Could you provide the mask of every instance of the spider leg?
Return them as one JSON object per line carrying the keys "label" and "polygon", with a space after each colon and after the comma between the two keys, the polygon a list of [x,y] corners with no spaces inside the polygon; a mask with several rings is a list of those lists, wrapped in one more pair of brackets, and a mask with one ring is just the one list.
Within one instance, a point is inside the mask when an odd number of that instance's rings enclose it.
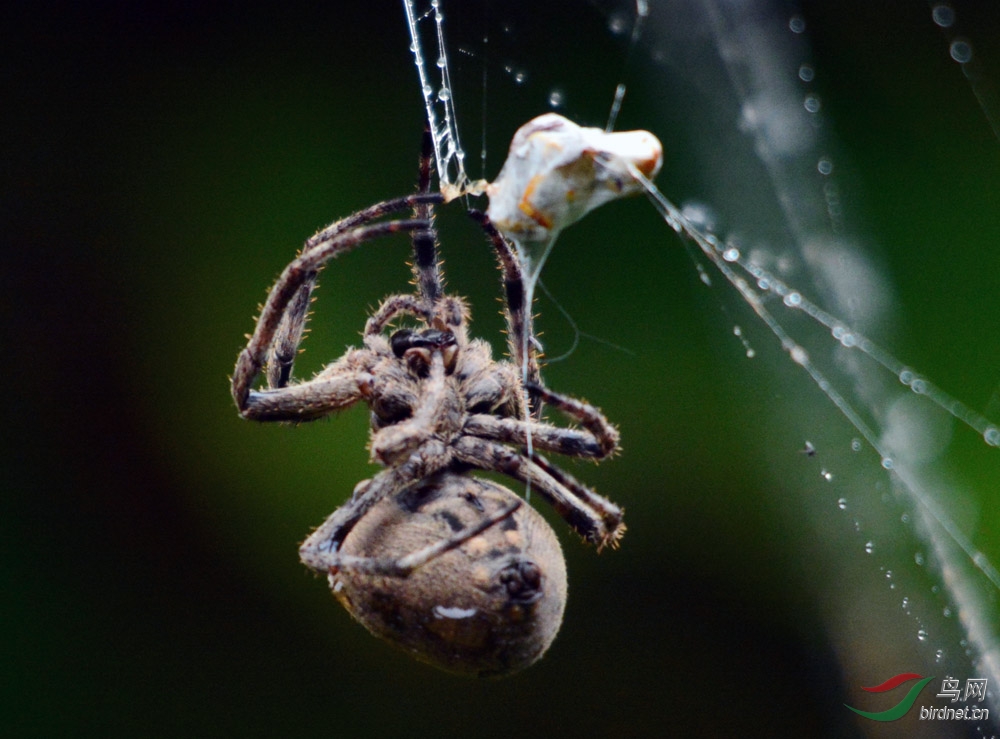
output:
{"label": "spider leg", "polygon": [[[418,229],[412,233],[412,244],[414,257],[413,272],[419,295],[425,304],[425,310],[430,312],[443,294],[443,278],[437,254],[436,234],[433,228],[433,202],[421,202],[414,206],[414,219],[425,220],[428,224],[426,228]],[[433,142],[429,126],[425,125],[419,162],[418,187],[418,194],[429,194],[433,170]]]}
{"label": "spider leg", "polygon": [[612,454],[618,449],[619,433],[598,408],[582,400],[549,390],[538,382],[528,382],[526,389],[532,397],[537,397],[546,403],[556,408],[567,416],[579,422],[592,436],[599,448],[599,454],[594,455],[597,459],[602,459]]}
{"label": "spider leg", "polygon": [[385,468],[374,477],[357,484],[350,499],[330,515],[302,544],[299,551],[301,561],[310,568],[322,572],[329,571],[331,559],[336,556],[340,547],[359,520],[381,500],[437,473],[444,467],[443,458],[427,459],[418,455],[413,455],[396,466]]}
{"label": "spider leg", "polygon": [[[604,424],[596,434],[591,428],[584,429],[561,427],[546,423],[530,421],[533,448],[568,456],[599,460],[605,458],[617,448],[618,431],[600,416]],[[471,414],[467,418],[462,431],[468,435],[489,440],[526,446],[528,433],[527,423],[519,419],[498,417],[490,414]],[[598,413],[592,406],[586,406]]]}
{"label": "spider leg", "polygon": [[586,540],[596,545],[599,550],[608,545],[615,546],[625,530],[622,509],[585,486],[563,471],[550,464],[536,453],[529,457],[502,444],[484,439],[465,436],[454,441],[452,447],[456,460],[475,468],[499,472],[530,485],[532,490],[541,495],[572,528]]}
{"label": "spider leg", "polygon": [[[315,287],[318,272],[314,272],[305,279],[294,296],[290,301],[275,335],[267,361],[269,387],[282,387],[290,381],[293,363],[304,334],[312,292]],[[301,251],[300,256],[318,248],[336,239],[343,234],[387,215],[409,208],[415,209],[422,198],[417,196],[406,196],[373,205],[325,227],[307,240]]]}
{"label": "spider leg", "polygon": [[509,517],[521,507],[523,501],[515,500],[512,504],[477,523],[450,536],[400,558],[380,558],[349,555],[329,550],[315,558],[314,563],[321,563],[322,567],[316,567],[312,561],[306,563],[315,570],[332,573],[342,571],[393,577],[406,577],[415,570],[442,555],[459,547],[466,542]]}
{"label": "spider leg", "polygon": [[[536,350],[538,345],[533,332],[533,318],[530,306],[525,305],[526,295],[523,272],[516,253],[506,239],[495,227],[485,213],[470,209],[469,214],[483,229],[495,250],[501,270],[505,297],[505,316],[508,328],[508,350],[518,367],[527,367],[527,382],[536,383],[540,381],[540,373]],[[542,406],[532,397],[531,404],[532,416],[539,418]],[[526,357],[524,347],[528,347]]]}
{"label": "spider leg", "polygon": [[[232,377],[232,395],[241,413],[245,410],[252,386],[278,338],[298,341],[301,337],[308,301],[297,299],[302,288],[314,282],[317,273],[329,260],[356,247],[365,242],[386,235],[403,231],[412,231],[428,227],[426,220],[391,221],[353,228],[345,231],[330,227],[334,232],[332,236],[315,242],[311,239],[305,248],[284,270],[273,287],[258,318],[254,332],[239,356]],[[423,198],[437,199],[439,195],[414,196],[381,204],[383,206],[401,203],[398,207],[406,207]],[[291,357],[287,357],[287,368],[268,379],[286,382],[291,373]],[[281,328],[285,315],[290,308],[301,313],[301,318],[296,314]]]}
{"label": "spider leg", "polygon": [[467,315],[467,311],[461,299],[450,296],[443,296],[430,312],[424,302],[419,296],[399,294],[388,297],[369,318],[365,325],[364,335],[368,336],[381,333],[389,323],[401,314],[411,315],[421,319],[429,326],[437,322],[441,329],[456,331],[461,327]]}
{"label": "spider leg", "polygon": [[373,435],[370,445],[372,459],[387,465],[396,463],[419,451],[421,458],[441,460],[440,465],[444,467],[447,451],[442,442],[436,441],[432,438],[442,430],[445,418],[451,408],[446,404],[446,386],[444,360],[441,350],[432,353],[428,377],[425,382],[425,388],[411,417],[382,429]]}
{"label": "spider leg", "polygon": [[347,407],[370,396],[375,379],[369,371],[370,353],[354,349],[311,380],[283,387],[264,390],[251,390],[240,413],[245,418],[257,421],[300,422],[314,420]]}

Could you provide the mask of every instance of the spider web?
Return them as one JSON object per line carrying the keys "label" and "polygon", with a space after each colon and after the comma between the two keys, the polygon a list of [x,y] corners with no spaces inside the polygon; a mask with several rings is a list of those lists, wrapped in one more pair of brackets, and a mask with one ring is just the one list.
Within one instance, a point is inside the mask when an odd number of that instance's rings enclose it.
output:
{"label": "spider web", "polygon": [[[680,129],[686,149],[678,156],[665,141],[667,163],[659,181],[681,180],[681,207],[650,185],[651,198],[667,226],[660,238],[662,249],[676,248],[670,230],[683,235],[699,275],[754,368],[770,371],[782,382],[794,375],[814,389],[786,402],[775,395],[761,426],[802,429],[802,456],[775,447],[769,459],[776,476],[799,486],[804,502],[793,509],[810,517],[804,524],[847,552],[833,560],[869,574],[869,593],[899,605],[891,619],[938,672],[990,679],[989,701],[995,709],[1000,675],[1000,651],[996,623],[1000,575],[995,568],[996,542],[974,512],[996,491],[1000,458],[995,390],[990,413],[981,413],[886,350],[905,330],[896,328],[896,300],[881,248],[857,213],[860,187],[833,134],[822,83],[836,73],[814,63],[807,17],[779,3],[744,5],[707,1],[700,3],[601,3],[604,36],[585,30],[605,68],[588,77],[590,93],[553,73],[523,45],[520,56],[501,49],[503,42],[544,32],[552,19],[513,12],[503,17],[454,18],[457,42],[450,42],[438,4],[406,3],[425,105],[436,135],[438,164],[444,185],[468,181],[458,135],[459,113],[447,51],[449,43],[469,65],[469,97],[459,100],[482,113],[461,118],[468,131],[481,134],[484,177],[492,155],[494,176],[506,147],[497,129],[513,130],[495,100],[506,94],[532,100],[523,119],[552,108],[588,125],[612,125],[639,87],[642,109],[656,121],[633,121],[658,133]],[[981,127],[990,132],[998,149],[998,105],[978,40],[963,34],[963,8],[935,2],[922,9],[925,28],[941,34],[940,56],[958,69],[952,91],[973,97]],[[845,641],[851,632],[848,615],[830,617],[832,631]],[[803,457],[815,460],[812,480],[794,478]],[[831,609],[847,609],[856,592],[830,595]],[[982,468],[977,485],[959,471]],[[828,429],[826,420],[832,407],[841,424]],[[826,511],[834,504],[841,518],[831,521]],[[984,323],[983,341],[993,334]]]}

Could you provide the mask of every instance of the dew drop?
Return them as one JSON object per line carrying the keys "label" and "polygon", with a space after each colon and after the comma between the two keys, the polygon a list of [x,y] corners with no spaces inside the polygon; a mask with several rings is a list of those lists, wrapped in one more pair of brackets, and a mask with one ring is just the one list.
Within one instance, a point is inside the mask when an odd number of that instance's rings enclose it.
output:
{"label": "dew drop", "polygon": [[723,259],[728,262],[734,262],[738,260],[740,256],[739,250],[735,248],[727,248],[723,253]]}
{"label": "dew drop", "polygon": [[718,224],[718,217],[716,213],[710,206],[705,203],[697,201],[689,201],[684,203],[681,208],[682,215],[692,226],[701,231],[708,233],[716,231]]}
{"label": "dew drop", "polygon": [[881,461],[881,465],[884,469],[889,470],[893,469],[894,465],[893,459],[890,457],[883,457]]}
{"label": "dew drop", "polygon": [[950,6],[943,4],[938,4],[932,10],[932,17],[935,24],[942,28],[949,28],[954,23],[955,17],[955,12]]}
{"label": "dew drop", "polygon": [[942,611],[942,615],[946,618],[950,618],[952,614],[952,613],[951,609],[947,606],[945,606]]}
{"label": "dew drop", "polygon": [[450,88],[446,87],[442,87],[438,93],[438,100],[443,102],[450,100],[451,96]]}
{"label": "dew drop", "polygon": [[527,74],[522,70],[517,70],[514,74],[514,80],[516,84],[520,85],[524,83],[527,78]]}
{"label": "dew drop", "polygon": [[864,547],[867,554],[873,553],[875,546],[873,541],[867,541]]}
{"label": "dew drop", "polygon": [[914,379],[915,375],[912,371],[907,369],[903,369],[899,374],[899,379],[901,383],[907,386],[911,384]]}
{"label": "dew drop", "polygon": [[805,19],[801,16],[795,15],[790,18],[788,26],[793,33],[800,34],[806,30],[806,26]]}
{"label": "dew drop", "polygon": [[561,90],[555,89],[550,92],[548,99],[549,105],[553,108],[561,108],[565,103],[565,95]]}
{"label": "dew drop", "polygon": [[822,157],[817,163],[817,169],[820,174],[825,176],[830,175],[833,171],[833,161],[826,157]]}
{"label": "dew drop", "polygon": [[927,382],[919,378],[914,380],[910,385],[912,391],[917,394],[924,394],[927,389]]}
{"label": "dew drop", "polygon": [[814,68],[810,65],[806,64],[802,64],[799,69],[798,75],[800,80],[806,82],[810,82],[814,79],[815,73]]}
{"label": "dew drop", "polygon": [[918,630],[917,635],[918,640],[923,641],[927,639],[928,635],[927,631],[922,628]]}
{"label": "dew drop", "polygon": [[935,653],[935,662],[940,664],[943,660],[944,656],[944,649],[938,649]]}
{"label": "dew drop", "polygon": [[827,481],[831,481],[834,477],[833,473],[825,469],[823,469],[820,474],[823,479]]}
{"label": "dew drop", "polygon": [[622,13],[613,13],[608,20],[608,30],[614,35],[622,35],[628,30],[629,24],[627,16]]}
{"label": "dew drop", "polygon": [[786,306],[791,307],[798,307],[801,303],[802,299],[800,293],[794,291],[789,293],[784,297],[783,301]]}
{"label": "dew drop", "polygon": [[900,521],[904,524],[908,523],[910,519],[909,514],[905,513],[902,513],[900,517]]}
{"label": "dew drop", "polygon": [[819,97],[815,95],[807,95],[803,101],[803,105],[806,111],[810,113],[815,113],[819,112],[821,105]]}
{"label": "dew drop", "polygon": [[852,451],[856,452],[860,452],[863,447],[861,440],[858,438],[854,438],[851,442],[851,447]]}
{"label": "dew drop", "polygon": [[901,606],[904,610],[908,609],[909,605],[909,598],[907,597],[903,597],[902,599]]}
{"label": "dew drop", "polygon": [[923,566],[925,561],[924,555],[920,552],[916,552],[914,555],[915,564],[919,566]]}
{"label": "dew drop", "polygon": [[984,439],[987,444],[991,446],[1000,446],[1000,430],[995,426],[990,426],[983,432]]}
{"label": "dew drop", "polygon": [[845,498],[841,498],[837,500],[837,505],[840,510],[846,510],[847,506],[847,499]]}
{"label": "dew drop", "polygon": [[961,39],[957,39],[950,44],[949,52],[952,59],[960,64],[964,64],[970,61],[973,55],[972,46],[966,41]]}

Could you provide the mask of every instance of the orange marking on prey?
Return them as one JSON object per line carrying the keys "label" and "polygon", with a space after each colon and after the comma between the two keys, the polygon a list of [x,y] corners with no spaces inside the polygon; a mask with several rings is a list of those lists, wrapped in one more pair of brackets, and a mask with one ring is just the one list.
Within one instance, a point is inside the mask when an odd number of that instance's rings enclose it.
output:
{"label": "orange marking on prey", "polygon": [[524,193],[518,205],[519,209],[526,215],[537,223],[545,228],[552,228],[552,220],[544,213],[536,209],[528,200],[535,189],[538,183],[544,176],[541,174],[536,174],[528,183],[525,188]]}

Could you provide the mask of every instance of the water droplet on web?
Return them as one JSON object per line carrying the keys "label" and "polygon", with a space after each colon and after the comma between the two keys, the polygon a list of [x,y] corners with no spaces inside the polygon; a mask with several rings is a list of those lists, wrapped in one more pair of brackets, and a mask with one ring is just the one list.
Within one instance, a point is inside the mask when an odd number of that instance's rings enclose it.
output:
{"label": "water droplet on web", "polygon": [[904,611],[908,611],[909,607],[909,598],[907,597],[903,597],[902,599],[901,606]]}
{"label": "water droplet on web", "polygon": [[794,291],[789,293],[784,297],[783,301],[786,306],[791,307],[796,307],[800,306],[802,299],[800,293]]}
{"label": "water droplet on web", "polygon": [[841,510],[845,510],[847,507],[847,499],[845,498],[839,498],[837,502],[837,507]]}
{"label": "water droplet on web", "polygon": [[927,639],[928,635],[927,631],[922,628],[918,630],[917,635],[918,640],[923,641]]}
{"label": "water droplet on web", "polygon": [[955,12],[950,6],[943,4],[938,4],[932,10],[932,18],[935,24],[942,28],[948,28],[954,23],[955,17]]}
{"label": "water droplet on web", "polygon": [[527,79],[527,75],[525,71],[521,70],[516,70],[513,75],[515,83],[519,85],[524,83]]}
{"label": "water droplet on web", "polygon": [[561,90],[555,89],[550,92],[548,99],[549,105],[553,108],[561,108],[565,103],[565,95]]}
{"label": "water droplet on web", "polygon": [[890,457],[883,457],[881,461],[881,465],[884,469],[889,470],[893,469],[894,465],[893,459]]}
{"label": "water droplet on web", "polygon": [[622,35],[629,29],[629,21],[627,16],[623,13],[612,13],[608,20],[608,28],[611,33],[615,35]]}
{"label": "water droplet on web", "polygon": [[871,554],[874,552],[875,546],[873,541],[867,541],[864,547],[866,553]]}
{"label": "water droplet on web", "polygon": [[910,518],[908,513],[902,513],[900,517],[900,521],[905,524],[909,522]]}
{"label": "water droplet on web", "polygon": [[852,451],[856,452],[860,452],[863,447],[861,440],[858,438],[854,438],[851,442],[851,447]]}
{"label": "water droplet on web", "polygon": [[810,94],[806,96],[803,102],[803,105],[807,112],[812,113],[816,113],[820,111],[821,103],[818,96]]}
{"label": "water droplet on web", "polygon": [[952,59],[960,64],[964,64],[970,61],[973,55],[972,47],[970,43],[961,39],[957,39],[950,44],[949,52]]}
{"label": "water droplet on web", "polygon": [[728,262],[734,262],[738,260],[740,256],[739,250],[735,248],[727,248],[723,253],[723,259]]}
{"label": "water droplet on web", "polygon": [[983,434],[986,443],[992,446],[1000,446],[1000,429],[994,426],[987,427]]}
{"label": "water droplet on web", "polygon": [[802,366],[808,364],[809,360],[807,351],[802,347],[798,345],[793,345],[789,351],[792,361]]}
{"label": "water droplet on web", "polygon": [[834,477],[833,473],[825,469],[821,470],[821,477],[827,481],[831,481]]}
{"label": "water droplet on web", "polygon": [[946,606],[945,606],[942,611],[942,615],[946,618],[950,618],[952,614],[952,612],[950,608]]}
{"label": "water droplet on web", "polygon": [[833,171],[833,161],[826,157],[823,157],[817,161],[817,170],[820,174],[825,176],[830,175]]}
{"label": "water droplet on web", "polygon": [[800,34],[806,30],[806,26],[805,19],[801,16],[795,15],[790,18],[788,26],[793,33]]}
{"label": "water droplet on web", "polygon": [[916,552],[914,555],[915,564],[922,567],[925,561],[924,555],[920,552]]}
{"label": "water droplet on web", "polygon": [[944,656],[944,649],[938,649],[935,653],[935,662],[940,664],[943,660]]}
{"label": "water droplet on web", "polygon": [[438,99],[443,102],[450,100],[451,96],[451,90],[447,87],[442,87],[438,93]]}
{"label": "water droplet on web", "polygon": [[812,66],[807,64],[802,64],[799,69],[798,75],[800,80],[807,82],[811,82],[814,78],[815,72]]}
{"label": "water droplet on web", "polygon": [[696,201],[690,201],[683,204],[681,211],[682,216],[695,228],[700,231],[710,233],[716,231],[718,222],[718,218],[715,212],[711,207],[704,203]]}

